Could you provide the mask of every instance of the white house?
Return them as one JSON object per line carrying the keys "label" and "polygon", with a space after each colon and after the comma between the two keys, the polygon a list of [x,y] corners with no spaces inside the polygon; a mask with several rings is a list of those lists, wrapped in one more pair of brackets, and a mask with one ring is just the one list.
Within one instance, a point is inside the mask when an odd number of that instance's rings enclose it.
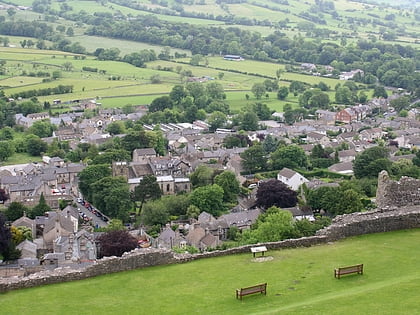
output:
{"label": "white house", "polygon": [[290,188],[294,190],[298,190],[299,186],[305,183],[309,182],[309,180],[307,179],[299,173],[287,168],[283,168],[277,175],[277,179],[285,184]]}

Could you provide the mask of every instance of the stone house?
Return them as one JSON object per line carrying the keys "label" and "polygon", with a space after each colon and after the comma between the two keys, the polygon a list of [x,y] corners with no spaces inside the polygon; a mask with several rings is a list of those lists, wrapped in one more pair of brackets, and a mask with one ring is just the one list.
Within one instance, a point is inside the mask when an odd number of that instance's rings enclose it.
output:
{"label": "stone house", "polygon": [[33,220],[27,217],[25,213],[21,218],[19,218],[11,223],[12,226],[17,227],[21,226],[29,228],[32,232],[32,238],[35,239],[36,237],[36,227],[35,220]]}
{"label": "stone house", "polygon": [[[338,151],[338,154],[339,162],[350,162],[354,160],[357,154],[357,153],[355,150],[351,149],[350,150],[346,150]],[[331,153],[330,157],[334,158],[335,154],[336,153]]]}
{"label": "stone house", "polygon": [[94,236],[95,235],[83,229],[79,231],[72,233],[66,236],[60,236],[55,239],[53,243],[53,252],[57,254],[64,254],[64,259],[63,263],[85,262],[95,260],[97,257],[97,251]]}
{"label": "stone house", "polygon": [[335,123],[336,113],[334,112],[329,111],[325,110],[317,110],[315,113],[318,120],[322,121],[327,125],[334,125]]}
{"label": "stone house", "polygon": [[186,238],[188,244],[197,248],[203,251],[209,248],[213,248],[221,244],[221,243],[218,238],[218,237],[212,235],[208,230],[201,227],[200,223],[196,223],[192,225],[191,224],[188,234]]}
{"label": "stone house", "polygon": [[133,152],[132,157],[132,161],[135,163],[147,163],[149,159],[149,158],[153,158],[157,156],[157,154],[154,148],[144,148],[142,149],[135,149]]}
{"label": "stone house", "polygon": [[56,239],[61,236],[68,236],[76,232],[74,229],[74,225],[73,221],[70,217],[70,215],[65,216],[59,213],[55,212],[49,212],[44,222],[43,239],[45,244],[48,249],[53,249],[53,244]]}
{"label": "stone house", "polygon": [[37,245],[31,241],[27,240],[24,240],[24,241],[17,245],[16,248],[21,251],[21,259],[36,258],[37,258]]}
{"label": "stone house", "polygon": [[366,141],[374,141],[374,140],[382,138],[382,136],[386,133],[384,132],[383,132],[381,128],[370,128],[372,129],[367,129],[363,130],[359,133],[360,135],[360,139]]}
{"label": "stone house", "polygon": [[185,248],[185,247],[187,243],[184,237],[180,234],[178,230],[174,231],[171,227],[167,226],[162,230],[162,231],[158,237],[156,239],[158,249],[159,248],[171,248],[176,247]]}
{"label": "stone house", "polygon": [[297,191],[300,186],[301,185],[308,182],[308,180],[304,176],[299,173],[288,168],[284,168],[278,173],[277,178],[278,180],[285,184],[291,189]]}
{"label": "stone house", "polygon": [[29,114],[26,116],[28,119],[32,119],[33,121],[37,121],[41,120],[50,119],[49,113],[47,112],[43,112],[39,113],[33,113]]}
{"label": "stone house", "polygon": [[328,168],[329,171],[346,175],[353,175],[353,162],[342,162],[340,163],[339,163],[332,165],[329,167]]}
{"label": "stone house", "polygon": [[330,142],[330,141],[329,137],[325,134],[324,134],[317,132],[309,132],[306,136],[306,142],[309,143],[320,144],[324,147],[328,145]]}

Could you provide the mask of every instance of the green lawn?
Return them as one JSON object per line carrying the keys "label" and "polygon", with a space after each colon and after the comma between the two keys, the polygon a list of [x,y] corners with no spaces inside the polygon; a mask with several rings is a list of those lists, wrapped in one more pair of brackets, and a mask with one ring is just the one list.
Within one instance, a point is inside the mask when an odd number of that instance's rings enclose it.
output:
{"label": "green lawn", "polygon": [[[269,251],[266,255],[272,257],[272,261],[254,262],[250,253],[200,260],[184,264],[154,267],[108,275],[86,280],[15,291],[0,295],[2,313],[7,314],[227,314],[403,314],[420,314],[418,295],[420,288],[420,257],[417,253],[420,229],[360,236],[334,243],[309,248]],[[267,282],[267,296],[259,295],[247,296],[241,301],[235,299],[235,288]],[[334,267],[350,265],[364,263],[365,275],[348,275],[338,280],[333,277]]]}

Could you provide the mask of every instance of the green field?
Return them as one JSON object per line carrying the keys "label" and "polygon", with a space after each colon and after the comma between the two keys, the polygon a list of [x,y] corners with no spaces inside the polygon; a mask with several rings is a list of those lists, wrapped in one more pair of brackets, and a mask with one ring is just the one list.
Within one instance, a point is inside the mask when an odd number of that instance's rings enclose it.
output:
{"label": "green field", "polygon": [[[85,280],[14,291],[0,295],[0,301],[3,314],[233,314],[410,314],[419,314],[418,293],[420,289],[420,255],[417,255],[420,229],[360,236],[326,245],[295,249],[271,251],[265,254],[273,260],[254,262],[250,253],[200,260],[184,264],[154,267],[102,276]],[[259,295],[245,296],[242,301],[235,299],[235,289],[252,285],[267,282],[267,296]],[[332,275],[335,267],[364,263],[364,275],[348,275],[338,280]]]}

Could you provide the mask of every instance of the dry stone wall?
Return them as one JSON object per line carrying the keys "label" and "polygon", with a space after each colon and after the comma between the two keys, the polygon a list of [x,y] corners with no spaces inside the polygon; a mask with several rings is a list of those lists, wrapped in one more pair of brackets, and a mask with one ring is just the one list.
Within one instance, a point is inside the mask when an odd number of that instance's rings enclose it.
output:
{"label": "dry stone wall", "polygon": [[336,217],[330,226],[318,232],[316,236],[270,243],[243,246],[222,251],[216,251],[199,254],[176,254],[169,250],[153,249],[137,249],[120,257],[109,257],[101,259],[92,265],[76,270],[69,267],[57,268],[51,271],[43,271],[24,277],[0,278],[0,293],[16,289],[83,279],[105,274],[153,266],[188,262],[193,260],[242,253],[250,253],[251,247],[264,245],[270,250],[300,247],[306,247],[338,240],[347,237],[364,234],[391,231],[403,229],[420,228],[420,206],[412,206],[410,207],[388,207],[368,212],[344,215]]}
{"label": "dry stone wall", "polygon": [[379,173],[378,180],[378,186],[376,196],[376,203],[378,208],[391,207],[397,207],[415,205],[420,205],[420,180],[408,177],[403,177],[398,181],[391,180],[386,170]]}

